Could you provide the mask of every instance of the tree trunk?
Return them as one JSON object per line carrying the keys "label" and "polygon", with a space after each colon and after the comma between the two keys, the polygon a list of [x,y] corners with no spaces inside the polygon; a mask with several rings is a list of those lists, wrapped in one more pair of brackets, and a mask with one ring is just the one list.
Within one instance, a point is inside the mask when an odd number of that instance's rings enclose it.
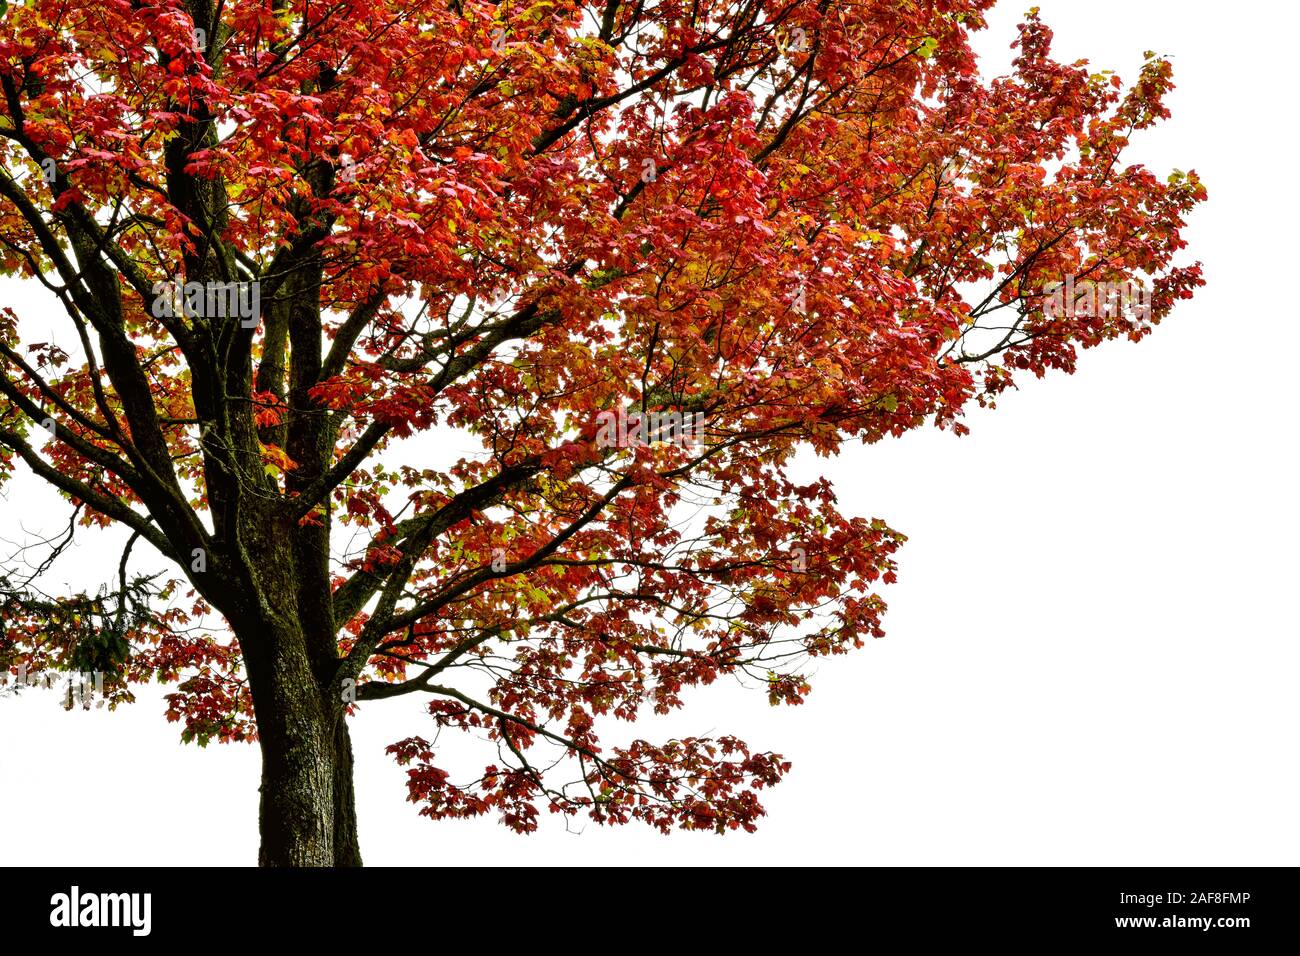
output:
{"label": "tree trunk", "polygon": [[336,725],[334,776],[334,865],[340,867],[362,867],[355,808],[354,769],[350,737],[345,717],[341,713]]}
{"label": "tree trunk", "polygon": [[237,588],[228,613],[243,653],[262,754],[259,821],[261,835],[260,866],[320,867],[361,865],[355,810],[352,755],[329,586],[328,539],[308,539],[312,529],[304,529],[275,510],[260,508],[255,498],[241,509],[240,543],[247,562],[244,587]]}
{"label": "tree trunk", "polygon": [[259,820],[261,837],[258,865],[293,867],[361,866],[355,814],[352,753],[341,693],[321,683],[311,668],[301,628],[270,625],[257,640],[243,641],[262,755]]}

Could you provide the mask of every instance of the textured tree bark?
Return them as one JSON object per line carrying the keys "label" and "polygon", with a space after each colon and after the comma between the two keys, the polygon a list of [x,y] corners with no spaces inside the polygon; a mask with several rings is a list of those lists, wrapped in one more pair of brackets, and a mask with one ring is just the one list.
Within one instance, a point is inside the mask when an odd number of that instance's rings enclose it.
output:
{"label": "textured tree bark", "polygon": [[342,694],[332,678],[321,678],[311,664],[306,637],[295,621],[288,625],[268,622],[240,643],[244,649],[262,756],[259,821],[261,837],[258,865],[296,867],[361,866],[355,807],[353,759]]}
{"label": "textured tree bark", "polygon": [[262,756],[259,821],[261,837],[258,865],[296,867],[361,866],[361,858],[356,821],[353,760],[342,695],[331,681],[323,684],[310,666],[305,639],[300,628],[274,628],[270,638],[243,640]]}
{"label": "textured tree bark", "polygon": [[[230,597],[231,619],[244,656],[262,753],[259,864],[266,866],[359,866],[361,862],[356,823],[352,752],[347,725],[330,585],[328,519],[323,527],[301,526],[280,509],[266,506],[256,495],[240,502],[238,555],[243,582]],[[289,443],[304,461],[293,485],[312,479],[328,449],[326,441],[314,452],[306,438],[296,442]]]}
{"label": "textured tree bark", "polygon": [[334,863],[334,796],[336,732],[308,662],[301,636],[286,628],[255,644],[256,650],[250,654],[249,641],[244,644],[262,756],[259,821],[261,834],[260,865],[301,867],[330,866]]}
{"label": "textured tree bark", "polygon": [[355,807],[354,768],[350,738],[345,718],[341,714],[336,726],[334,777],[334,865],[340,867],[362,867]]}
{"label": "textured tree bark", "polygon": [[316,688],[307,684],[305,694],[285,693],[277,698],[268,722],[258,719],[263,761],[259,820],[262,839],[258,865],[297,867],[358,866],[362,864],[356,821],[352,753],[346,721],[341,712],[331,714],[315,700]]}

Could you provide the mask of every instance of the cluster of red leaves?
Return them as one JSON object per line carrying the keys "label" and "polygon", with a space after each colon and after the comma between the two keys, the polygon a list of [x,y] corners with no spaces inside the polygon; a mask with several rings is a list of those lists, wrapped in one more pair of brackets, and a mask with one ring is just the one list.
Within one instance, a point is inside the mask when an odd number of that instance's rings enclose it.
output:
{"label": "cluster of red leaves", "polygon": [[[496,810],[507,827],[524,834],[538,829],[538,805],[545,805],[550,812],[570,816],[586,812],[595,822],[621,825],[638,819],[665,833],[673,829],[726,831],[740,829],[752,832],[764,812],[757,791],[776,784],[792,765],[772,753],[751,754],[745,742],[726,736],[716,739],[688,738],[655,745],[639,739],[626,747],[613,748],[607,758],[584,753],[586,773],[579,787],[551,788],[531,766],[503,768],[490,764],[475,782],[456,785],[447,771],[435,765],[430,743],[417,736],[388,746],[398,763],[407,767],[408,800],[421,804],[420,814],[436,819],[476,817]],[[529,733],[512,730],[512,747],[531,744]]]}

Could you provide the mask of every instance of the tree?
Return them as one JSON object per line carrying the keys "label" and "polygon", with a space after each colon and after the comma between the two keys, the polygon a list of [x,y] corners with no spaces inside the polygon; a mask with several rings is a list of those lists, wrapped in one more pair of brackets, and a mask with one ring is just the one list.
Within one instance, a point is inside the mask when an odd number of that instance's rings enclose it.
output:
{"label": "tree", "polygon": [[[1135,83],[1050,58],[1051,32],[1032,11],[1020,29],[1012,75],[982,80],[968,41],[993,0],[520,3],[412,0],[35,0],[6,9],[0,34],[0,263],[47,288],[67,322],[58,340],[35,342],[11,309],[0,320],[0,478],[25,466],[68,498],[75,525],[126,526],[131,540],[99,596],[40,594],[33,578],[4,575],[4,665],[104,672],[109,703],[130,700],[133,682],[175,681],[168,714],[188,740],[257,741],[262,753],[262,864],[359,865],[347,716],[362,702],[425,694],[433,724],[486,738],[497,751],[477,776],[452,774],[420,735],[393,744],[421,813],[436,819],[494,813],[515,830],[533,831],[541,811],[672,828],[752,829],[763,811],[758,798],[791,764],[730,737],[608,743],[622,722],[682,707],[686,691],[728,676],[763,687],[773,704],[801,703],[808,659],[843,653],[882,633],[878,583],[893,581],[900,536],[881,520],[841,515],[830,482],[792,483],[787,467],[800,446],[831,456],[846,440],[876,441],[931,422],[961,434],[965,407],[990,404],[1021,375],[1073,370],[1078,349],[1146,334],[1201,282],[1199,265],[1175,266],[1185,214],[1206,195],[1194,172],[1158,176],[1120,160],[1132,134],[1165,118],[1171,66],[1149,53]],[[136,543],[149,545],[173,571],[130,573]]]}

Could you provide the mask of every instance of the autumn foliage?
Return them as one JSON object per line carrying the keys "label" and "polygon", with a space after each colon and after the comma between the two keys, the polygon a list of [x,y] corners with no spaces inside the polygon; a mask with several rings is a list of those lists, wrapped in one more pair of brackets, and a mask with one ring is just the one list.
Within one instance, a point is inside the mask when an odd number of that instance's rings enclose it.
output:
{"label": "autumn foliage", "polygon": [[[521,2],[394,0],[30,0],[0,20],[0,267],[43,284],[64,322],[55,341],[34,341],[24,314],[0,315],[0,474],[27,467],[64,493],[83,524],[125,524],[151,577],[122,565],[99,595],[41,599],[7,573],[3,664],[65,669],[110,634],[130,649],[107,662],[110,700],[151,678],[175,682],[168,715],[199,741],[261,739],[264,755],[264,862],[345,862],[337,830],[352,809],[345,715],[400,694],[427,695],[431,728],[391,746],[423,814],[437,818],[494,814],[517,831],[535,830],[543,812],[668,828],[752,829],[790,762],[729,736],[648,742],[619,724],[681,708],[692,690],[734,678],[785,705],[805,700],[809,660],[844,653],[882,634],[880,584],[892,581],[901,536],[879,519],[841,514],[830,482],[793,483],[787,469],[800,446],[833,456],[845,441],[876,441],[928,423],[963,433],[962,412],[1109,339],[1141,339],[1201,282],[1198,265],[1175,265],[1185,215],[1205,194],[1194,172],[1162,176],[1123,159],[1131,136],[1167,117],[1170,63],[1148,54],[1134,81],[1050,58],[1051,31],[1032,13],[1020,29],[1012,74],[983,78],[969,44],[992,0]],[[172,282],[259,284],[258,322],[153,308]],[[1067,277],[1150,288],[1150,316],[1044,308],[1044,287]],[[597,441],[602,412],[700,414],[700,440]],[[488,740],[481,769],[446,767],[433,740],[451,728]],[[314,746],[334,771],[307,780],[294,753]],[[70,601],[86,627],[50,626]]]}

